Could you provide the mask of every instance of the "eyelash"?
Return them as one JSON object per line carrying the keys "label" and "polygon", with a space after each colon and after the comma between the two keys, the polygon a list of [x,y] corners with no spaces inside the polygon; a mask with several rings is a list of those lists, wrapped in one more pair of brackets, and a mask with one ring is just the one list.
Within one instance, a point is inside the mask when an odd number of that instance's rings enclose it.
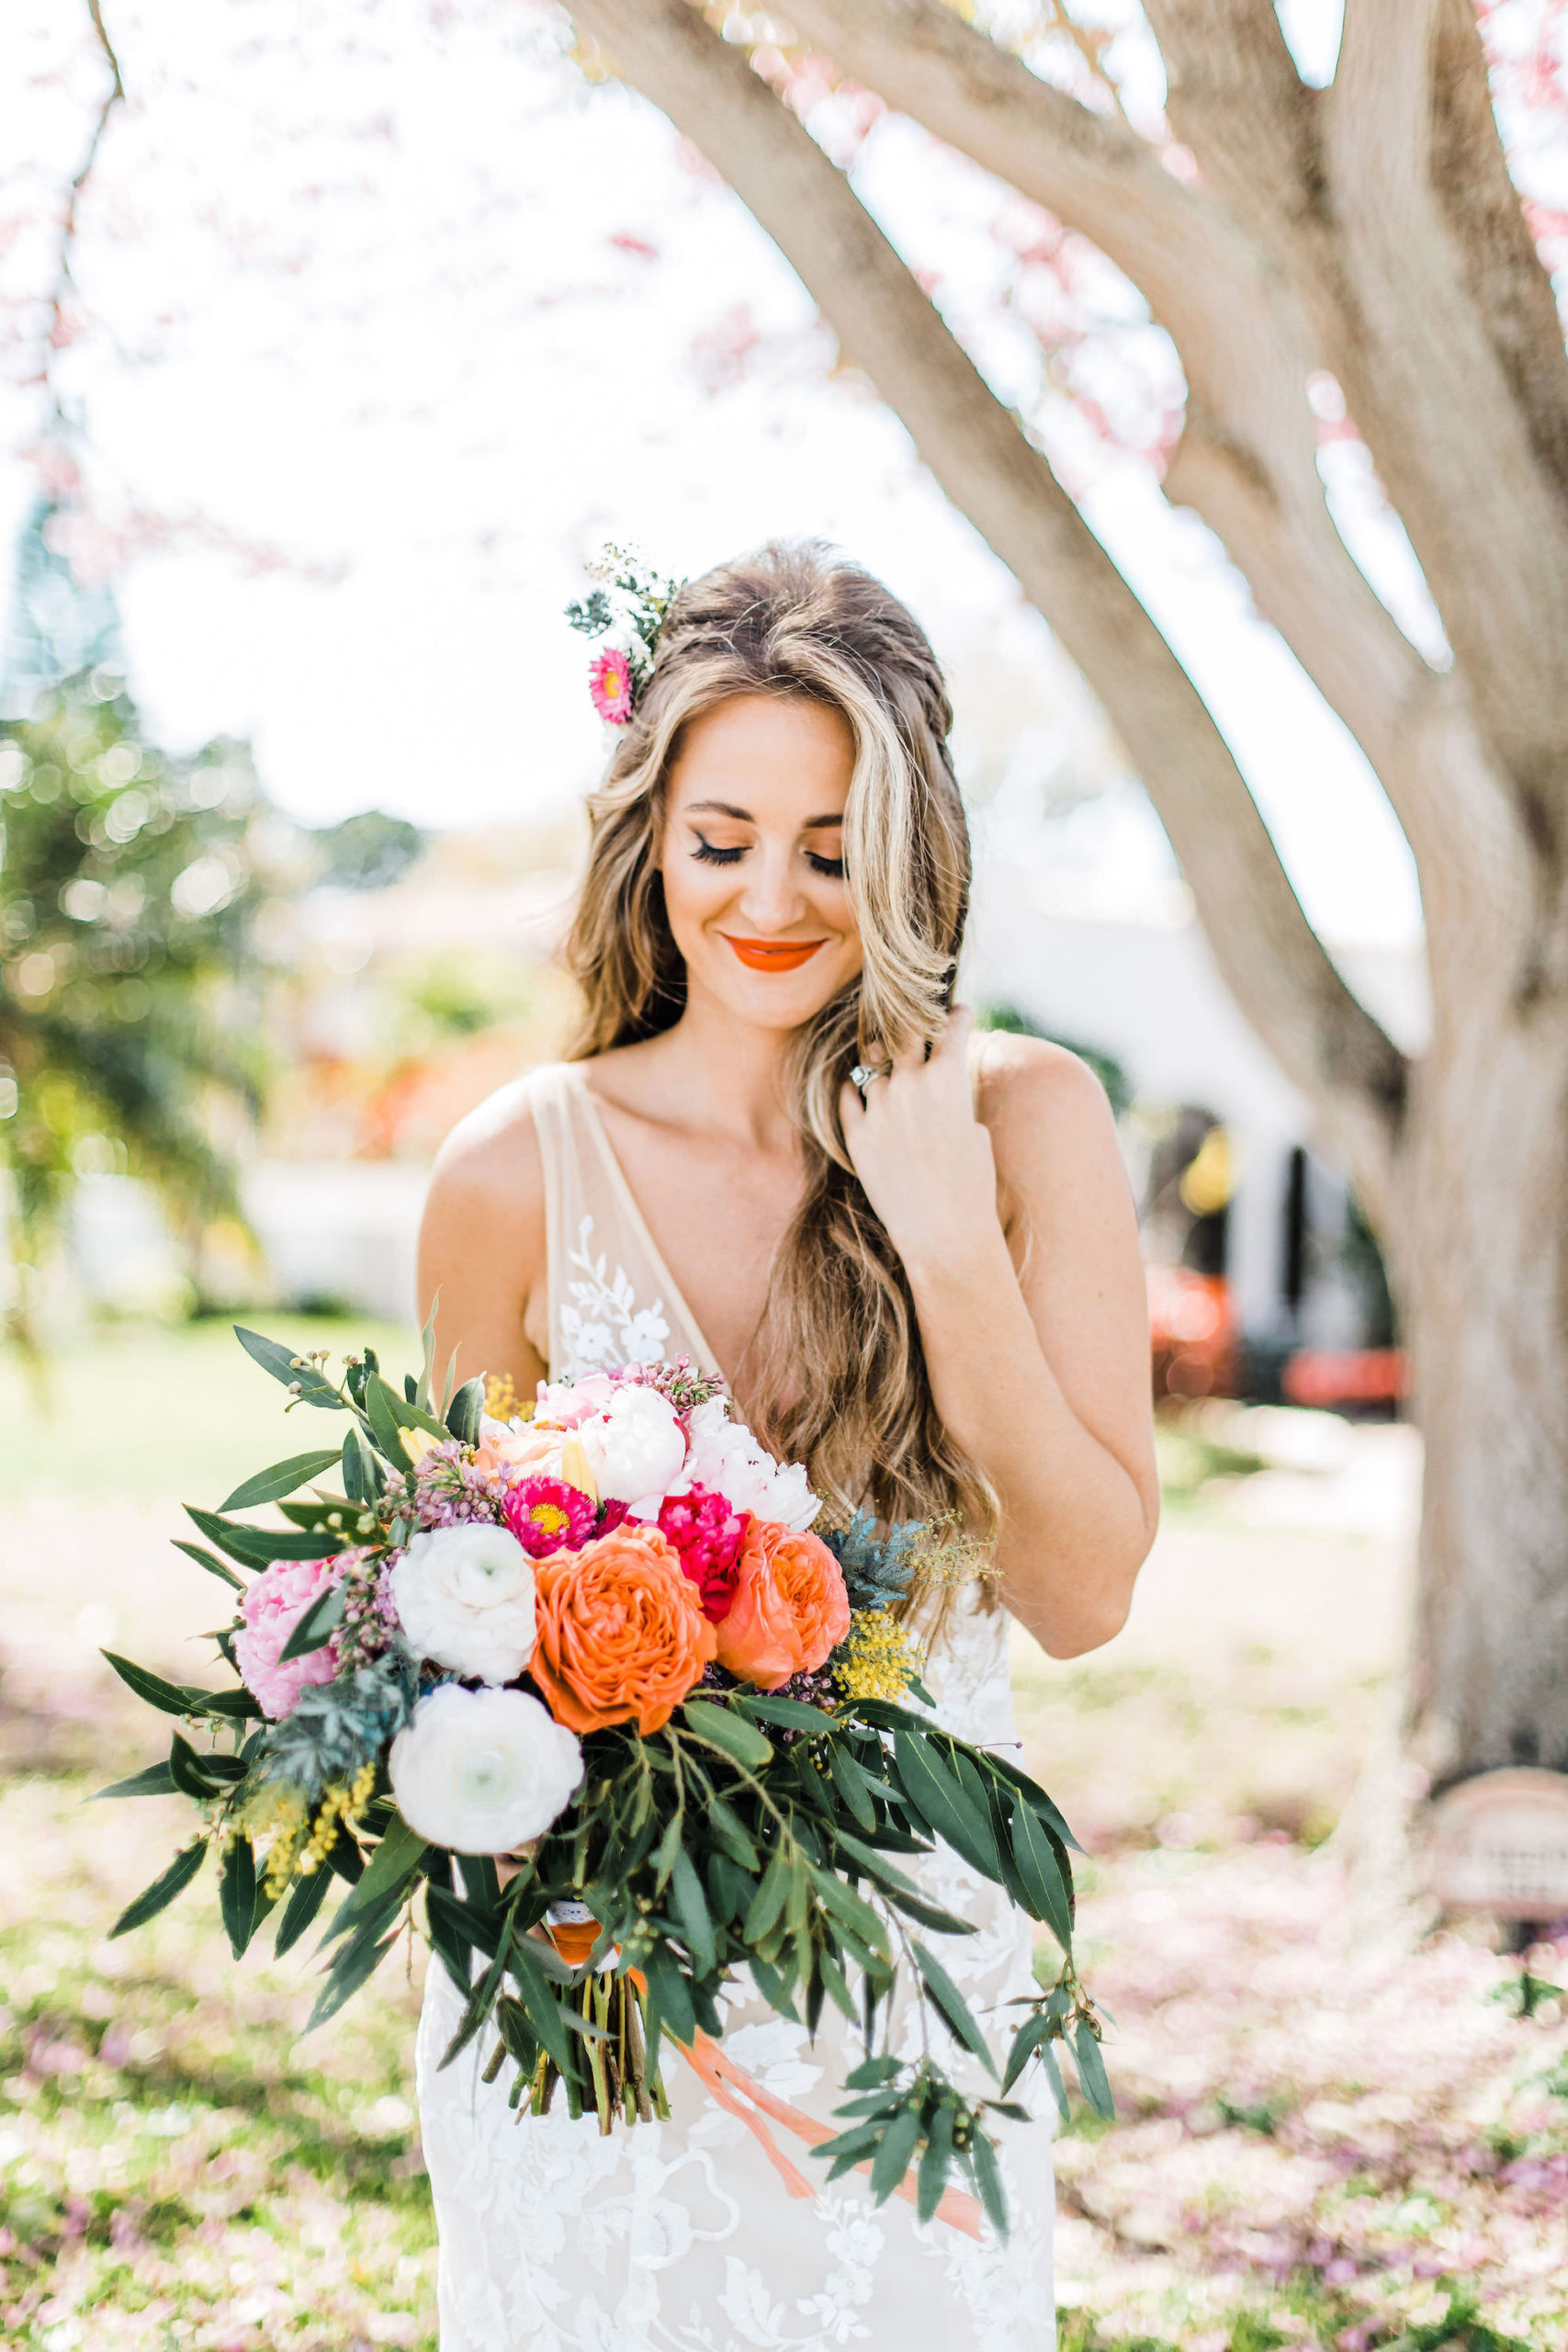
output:
{"label": "eyelash", "polygon": [[[694,854],[698,861],[718,865],[729,865],[738,862],[744,853],[742,846],[722,847],[712,844],[699,834],[698,846]],[[843,859],[826,858],[808,851],[804,854],[813,870],[827,878],[842,879],[844,873]]]}

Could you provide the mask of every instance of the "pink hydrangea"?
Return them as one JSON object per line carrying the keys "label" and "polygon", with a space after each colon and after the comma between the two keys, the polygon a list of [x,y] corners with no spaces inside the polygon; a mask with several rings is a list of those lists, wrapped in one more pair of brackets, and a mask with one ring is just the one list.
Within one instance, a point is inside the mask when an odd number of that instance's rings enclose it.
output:
{"label": "pink hydrangea", "polygon": [[726,1619],[734,1601],[739,1577],[739,1555],[751,1515],[735,1510],[723,1495],[694,1486],[686,1492],[667,1497],[660,1508],[658,1525],[677,1553],[683,1574],[700,1589],[705,1612],[714,1623]]}
{"label": "pink hydrangea", "polygon": [[304,1687],[331,1680],[336,1670],[335,1645],[330,1640],[315,1650],[284,1663],[279,1657],[303,1611],[328,1587],[338,1581],[344,1564],[341,1556],[313,1561],[276,1561],[250,1586],[240,1606],[244,1626],[234,1637],[235,1657],[242,1679],[269,1717],[276,1720],[290,1713]]}
{"label": "pink hydrangea", "polygon": [[541,1557],[561,1549],[579,1549],[594,1531],[596,1506],[588,1496],[557,1477],[536,1473],[524,1478],[507,1491],[503,1507],[507,1525],[522,1545],[533,1557]]}
{"label": "pink hydrangea", "polygon": [[594,656],[591,662],[589,676],[591,697],[600,717],[609,724],[619,726],[626,724],[632,716],[632,687],[630,665],[627,655],[615,649],[606,649]]}

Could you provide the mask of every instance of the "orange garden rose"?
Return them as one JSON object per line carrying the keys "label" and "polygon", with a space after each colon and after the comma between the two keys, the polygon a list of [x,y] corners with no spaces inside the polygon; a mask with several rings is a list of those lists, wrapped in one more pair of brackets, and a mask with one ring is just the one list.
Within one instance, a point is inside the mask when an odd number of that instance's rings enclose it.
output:
{"label": "orange garden rose", "polygon": [[765,1690],[776,1689],[796,1673],[819,1668],[850,1628],[851,1611],[841,1570],[831,1551],[816,1536],[753,1519],[739,1555],[738,1589],[731,1609],[716,1628],[718,1662],[735,1675]]}
{"label": "orange garden rose", "polygon": [[682,1572],[678,1555],[656,1528],[626,1523],[571,1552],[560,1551],[535,1562],[536,1633],[529,1670],[558,1722],[581,1734],[629,1720],[644,1736],[662,1727],[715,1656],[715,1628],[704,1612],[700,1593]]}

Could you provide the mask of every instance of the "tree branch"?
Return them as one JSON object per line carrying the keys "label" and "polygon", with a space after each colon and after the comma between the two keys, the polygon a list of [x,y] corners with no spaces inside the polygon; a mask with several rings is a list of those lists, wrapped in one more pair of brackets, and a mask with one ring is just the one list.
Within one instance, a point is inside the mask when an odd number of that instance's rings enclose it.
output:
{"label": "tree branch", "polygon": [[[1150,14],[1168,65],[1172,125],[1310,303],[1318,336],[1416,548],[1461,663],[1489,756],[1535,840],[1552,842],[1568,814],[1568,721],[1558,683],[1561,646],[1568,635],[1568,514],[1558,504],[1556,473],[1541,471],[1533,431],[1473,295],[1434,187],[1434,24],[1450,0],[1349,0],[1338,73],[1328,93],[1304,92],[1295,77],[1269,0],[1224,0],[1225,66],[1215,66],[1213,12],[1199,0],[1151,0]],[[1472,44],[1472,110],[1489,106],[1478,45]]]}
{"label": "tree branch", "polygon": [[[1355,736],[1382,779],[1418,859],[1450,859],[1468,846],[1475,815],[1427,755],[1431,705],[1449,707],[1456,729],[1469,721],[1398,628],[1346,549],[1325,503],[1304,384],[1316,357],[1313,332],[1289,280],[1212,198],[1192,195],[1166,172],[1145,142],[1051,87],[938,0],[791,0],[792,21],[840,65],[897,108],[1090,238],[1138,287],[1176,344],[1190,382],[1185,429],[1166,470],[1167,495],[1195,509],[1222,539],[1259,605]],[[1307,98],[1275,28],[1247,41],[1247,0],[1230,0],[1238,56],[1254,56],[1280,107]],[[1275,185],[1280,212],[1299,211],[1293,174],[1250,156],[1260,185]],[[1228,63],[1211,96],[1239,104],[1236,64]],[[1304,110],[1298,124],[1300,144],[1309,137]]]}
{"label": "tree branch", "polygon": [[1009,565],[1100,696],[1149,789],[1197,899],[1217,962],[1237,999],[1357,1172],[1372,1204],[1386,1197],[1389,1159],[1405,1088],[1404,1058],[1349,992],[1307,923],[1246,785],[1190,679],[1048,469],[982,380],[845,180],[750,70],[743,54],[723,42],[682,0],[578,0],[575,13],[625,77],[664,110],[725,176],[813,292],[848,354],[867,370],[949,496]]}
{"label": "tree branch", "polygon": [[95,168],[102,141],[114,107],[124,100],[125,91],[118,59],[105,25],[99,0],[86,0],[96,40],[110,70],[110,82],[95,119],[85,156],[70,184],[62,218],[54,283],[48,306],[42,373],[56,424],[62,426],[69,424],[55,389],[49,356],[66,340],[64,315],[66,300],[73,282],[72,265],[81,198]]}

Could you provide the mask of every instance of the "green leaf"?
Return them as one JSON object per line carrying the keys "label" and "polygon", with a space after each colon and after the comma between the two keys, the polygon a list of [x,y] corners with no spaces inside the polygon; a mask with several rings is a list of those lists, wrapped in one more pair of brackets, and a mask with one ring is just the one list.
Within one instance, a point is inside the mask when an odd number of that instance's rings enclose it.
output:
{"label": "green leaf", "polygon": [[886,1931],[884,1922],[865,1900],[829,1871],[808,1862],[810,1875],[825,1905],[867,1945],[887,1956]]}
{"label": "green leaf", "polygon": [[1012,1822],[1012,1851],[1015,1867],[1035,1916],[1047,1924],[1065,1951],[1071,1951],[1072,1932],[1066,1891],[1051,1842],[1032,1809],[1020,1800],[1014,1804]]}
{"label": "green leaf", "polygon": [[852,2090],[871,2089],[892,2082],[902,2070],[900,2062],[889,2055],[871,2057],[860,2063],[844,2077],[845,2086]]}
{"label": "green leaf", "polygon": [[1002,1871],[988,1822],[983,1818],[959,1782],[941,1761],[929,1740],[900,1730],[894,1735],[894,1757],[905,1791],[931,1827],[985,1875],[998,1882]]}
{"label": "green leaf", "polygon": [[1001,2081],[1003,2096],[1010,2092],[1040,2043],[1048,2038],[1051,2020],[1042,2012],[1036,2012],[1025,2018],[1015,2036]]}
{"label": "green leaf", "polygon": [[176,1792],[167,1759],[151,1765],[140,1773],[94,1792],[89,1802],[145,1795],[159,1795]]}
{"label": "green leaf", "polygon": [[477,1376],[461,1385],[453,1397],[446,1414],[446,1424],[452,1435],[466,1444],[477,1444],[479,1439],[486,1385],[483,1376]]}
{"label": "green leaf", "polygon": [[245,1588],[243,1581],[226,1563],[202,1546],[177,1538],[171,1539],[177,1549],[237,1591],[243,1591]]}
{"label": "green leaf", "polygon": [[521,1937],[513,1939],[511,1966],[530,2022],[539,2041],[564,2076],[570,2076],[572,2068],[569,2032],[562,2020],[561,2009],[538,1963],[538,1950],[531,1938]]}
{"label": "green leaf", "polygon": [[254,1852],[249,1838],[242,1836],[229,1848],[223,1859],[220,1885],[220,1913],[235,1960],[242,1957],[248,1944],[255,1920],[256,1900],[256,1879]]}
{"label": "green leaf", "polygon": [[760,1730],[734,1710],[705,1701],[688,1701],[682,1709],[682,1719],[694,1736],[728,1756],[746,1770],[756,1770],[773,1760],[774,1748]]}
{"label": "green leaf", "polygon": [[164,1873],[127,1906],[109,1931],[109,1940],[142,1926],[170,1905],[198,1872],[209,1850],[204,1839],[183,1849]]}
{"label": "green leaf", "polygon": [[347,1606],[348,1584],[344,1577],[324,1590],[301,1612],[278,1657],[279,1664],[309,1655],[323,1646],[331,1633],[343,1622]]}
{"label": "green leaf", "polygon": [[451,1434],[445,1424],[414,1400],[400,1396],[378,1374],[373,1374],[366,1385],[366,1412],[379,1442],[382,1419],[389,1419],[397,1431],[419,1430],[442,1441],[447,1440]]}
{"label": "green leaf", "polygon": [[748,1965],[760,1995],[770,2008],[795,2023],[800,2022],[783,1975],[753,1951],[748,1953]]}
{"label": "green leaf", "polygon": [[834,1718],[824,1710],[776,1694],[748,1694],[739,1704],[739,1711],[748,1715],[794,1730],[819,1736],[834,1729]]}
{"label": "green leaf", "polygon": [[904,2178],[920,2134],[920,2113],[918,2106],[911,2105],[904,2109],[886,2128],[873,2161],[871,2177],[874,2201],[880,2204],[893,2194]]}
{"label": "green leaf", "polygon": [[245,1767],[235,1758],[197,1752],[186,1739],[176,1733],[172,1741],[169,1761],[170,1773],[176,1790],[198,1802],[204,1802],[221,1792],[228,1785],[244,1776]]}
{"label": "green leaf", "polygon": [[308,2033],[337,2013],[400,1940],[395,1932],[380,1941],[352,1942],[341,1951],[304,2028]]}
{"label": "green leaf", "polygon": [[1010,2233],[1006,2200],[993,2143],[984,2132],[977,2130],[971,2136],[967,2151],[972,2174],[983,2205],[998,2235],[1004,2237]]}
{"label": "green leaf", "polygon": [[996,2066],[984,2035],[951,1977],[922,1943],[911,1939],[910,1951],[931,1997],[954,2033],[984,2064],[995,2079]]}
{"label": "green leaf", "polygon": [[850,2165],[861,2160],[875,2146],[882,2134],[883,2127],[880,2122],[870,2122],[855,2126],[834,2138],[818,2143],[815,2152],[818,2155],[840,2162],[847,2159]]}
{"label": "green leaf", "polygon": [[293,1350],[238,1325],[234,1327],[235,1334],[253,1359],[288,1388],[299,1385],[302,1400],[327,1409],[346,1409],[344,1401],[318,1370],[305,1363],[295,1363]]}
{"label": "green leaf", "polygon": [[828,1753],[829,1767],[835,1787],[854,1817],[868,1831],[874,1831],[876,1817],[867,1778],[842,1741],[835,1739],[829,1746]]}
{"label": "green leaf", "polygon": [[944,2103],[938,2107],[932,2119],[926,2148],[920,2159],[917,2185],[917,2214],[921,2222],[931,2221],[940,2204],[953,2160],[953,2109]]}
{"label": "green leaf", "polygon": [[643,1967],[651,1996],[658,2007],[660,2018],[676,2041],[689,2046],[694,2038],[696,2024],[689,1985],[667,1946],[657,1942],[649,1951]]}
{"label": "green leaf", "polygon": [[1088,2020],[1080,2020],[1074,2037],[1074,2046],[1081,2091],[1095,2113],[1106,2120],[1114,2120],[1114,2101],[1104,2065],[1100,2042]]}
{"label": "green leaf", "polygon": [[192,1686],[176,1686],[117,1654],[104,1650],[100,1653],[119,1677],[136,1695],[161,1711],[173,1715],[185,1715],[199,1710],[209,1694]]}
{"label": "green leaf", "polygon": [[255,1527],[186,1504],[184,1508],[198,1531],[231,1557],[248,1567],[264,1567],[279,1559],[306,1560],[326,1556],[344,1547],[341,1535]]}
{"label": "green leaf", "polygon": [[206,1714],[241,1721],[265,1721],[265,1712],[259,1702],[247,1689],[241,1689],[213,1692],[207,1696],[203,1711]]}
{"label": "green leaf", "polygon": [[339,1453],[336,1448],[302,1453],[278,1463],[243,1482],[218,1508],[222,1512],[255,1508],[293,1495],[299,1487],[315,1479],[338,1464]]}
{"label": "green leaf", "polygon": [[864,1873],[900,1895],[912,1895],[918,1893],[914,1882],[886,1859],[884,1855],[840,1827],[836,1833],[837,1844],[858,1863]]}
{"label": "green leaf", "polygon": [[1055,2054],[1050,2041],[1046,2041],[1041,2045],[1040,2055],[1062,2122],[1066,2124],[1070,2120],[1070,2107]]}
{"label": "green leaf", "polygon": [[318,1867],[312,1873],[299,1877],[289,1894],[281,1916],[274,1947],[275,1958],[281,1958],[308,1932],[321,1906],[333,1875],[326,1867]]}
{"label": "green leaf", "polygon": [[428,1842],[397,1815],[389,1828],[374,1849],[363,1873],[336,1915],[326,1940],[328,1944],[359,1925],[367,1913],[404,1886],[421,1867],[429,1849]]}
{"label": "green leaf", "polygon": [[365,1384],[365,1413],[377,1446],[397,1470],[405,1472],[412,1467],[412,1459],[402,1443],[399,1414],[411,1410],[378,1374],[370,1374]]}
{"label": "green leaf", "polygon": [[987,1770],[1010,1781],[1044,1825],[1065,1846],[1081,1854],[1084,1850],[1052,1799],[1022,1769],[998,1756],[987,1753],[983,1759]]}
{"label": "green leaf", "polygon": [[760,1866],[760,1857],[753,1839],[731,1807],[721,1799],[714,1797],[707,1800],[705,1809],[706,1822],[729,1858],[749,1873],[755,1873]]}
{"label": "green leaf", "polygon": [[341,1465],[346,1498],[355,1506],[373,1505],[379,1497],[381,1486],[380,1468],[376,1455],[356,1425],[350,1427],[345,1435],[341,1455]]}
{"label": "green leaf", "polygon": [[435,1324],[439,1292],[432,1300],[428,1316],[421,1334],[421,1372],[412,1391],[414,1401],[428,1410],[431,1404],[431,1385],[434,1370]]}
{"label": "green leaf", "polygon": [[713,1973],[716,1961],[713,1927],[702,1884],[688,1855],[682,1848],[675,1853],[671,1879],[671,1894],[689,1948],[702,1975]]}
{"label": "green leaf", "polygon": [[852,2027],[859,2023],[856,2006],[839,1961],[824,1947],[818,1952],[818,1964],[823,1984],[836,2006]]}

